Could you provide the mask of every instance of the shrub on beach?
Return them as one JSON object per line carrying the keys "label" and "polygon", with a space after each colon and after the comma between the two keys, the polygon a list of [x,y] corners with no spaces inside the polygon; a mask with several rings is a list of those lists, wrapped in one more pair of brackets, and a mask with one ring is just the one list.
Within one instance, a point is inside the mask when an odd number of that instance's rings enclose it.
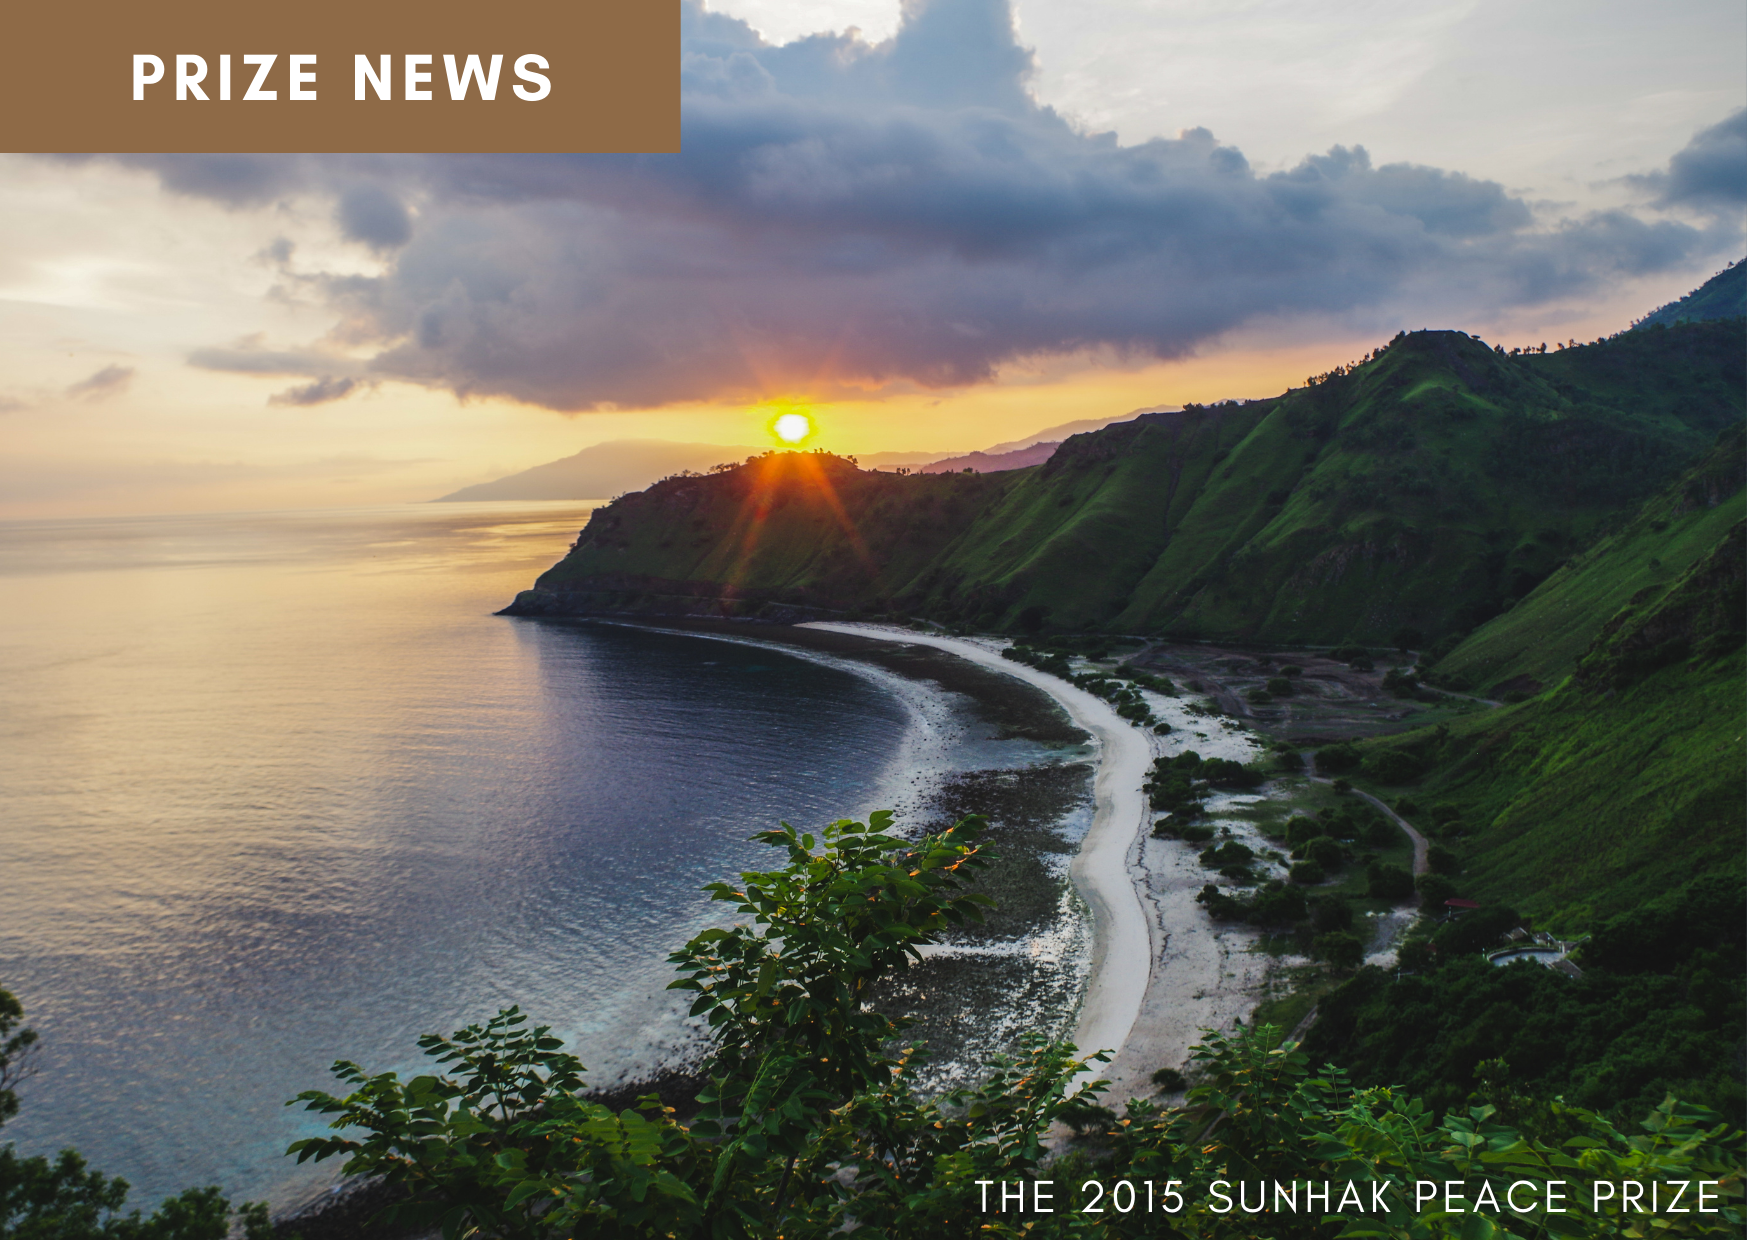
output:
{"label": "shrub on beach", "polygon": [[1319,836],[1307,842],[1303,847],[1304,857],[1327,870],[1339,869],[1344,859],[1343,851],[1339,843],[1328,836]]}
{"label": "shrub on beach", "polygon": [[1374,898],[1394,900],[1404,899],[1414,894],[1413,876],[1404,868],[1386,863],[1373,862],[1367,869],[1367,885],[1368,895]]}
{"label": "shrub on beach", "polygon": [[1316,936],[1312,944],[1312,952],[1315,957],[1324,961],[1337,969],[1356,969],[1364,960],[1364,946],[1359,938],[1345,931],[1336,931]]}

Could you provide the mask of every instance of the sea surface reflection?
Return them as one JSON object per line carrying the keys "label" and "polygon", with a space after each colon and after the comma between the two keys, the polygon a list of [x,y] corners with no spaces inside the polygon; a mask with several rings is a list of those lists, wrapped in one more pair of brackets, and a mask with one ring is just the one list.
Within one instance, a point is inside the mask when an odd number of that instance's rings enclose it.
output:
{"label": "sea surface reflection", "polygon": [[281,1104],[300,1089],[328,1086],[327,1065],[344,1056],[374,1069],[413,1066],[417,1034],[474,1021],[516,1002],[569,1040],[604,1083],[649,1065],[684,1040],[665,954],[715,915],[698,886],[774,856],[745,837],[780,818],[810,825],[880,805],[897,779],[910,712],[899,699],[858,674],[759,647],[605,626],[538,623],[490,615],[561,554],[587,513],[573,504],[403,506],[345,511],[0,522],[0,733],[0,984],[18,994],[45,1043],[40,1072],[22,1088],[23,1113],[2,1134],[28,1153],[75,1145],[100,1169],[130,1179],[141,1202],[196,1183],[284,1203],[308,1185],[279,1153],[316,1121]]}

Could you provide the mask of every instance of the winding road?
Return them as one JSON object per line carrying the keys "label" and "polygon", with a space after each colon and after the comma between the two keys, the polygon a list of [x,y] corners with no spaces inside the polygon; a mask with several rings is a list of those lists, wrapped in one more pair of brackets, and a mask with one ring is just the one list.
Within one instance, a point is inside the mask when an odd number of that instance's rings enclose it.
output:
{"label": "winding road", "polygon": [[[1399,827],[1412,841],[1414,849],[1413,874],[1418,875],[1428,873],[1430,869],[1428,852],[1429,841],[1400,815],[1376,796],[1356,788],[1351,790],[1351,794],[1365,800],[1383,813]],[[1314,753],[1308,750],[1302,753],[1308,777],[1317,782],[1328,784],[1333,780],[1313,774],[1315,770]]]}

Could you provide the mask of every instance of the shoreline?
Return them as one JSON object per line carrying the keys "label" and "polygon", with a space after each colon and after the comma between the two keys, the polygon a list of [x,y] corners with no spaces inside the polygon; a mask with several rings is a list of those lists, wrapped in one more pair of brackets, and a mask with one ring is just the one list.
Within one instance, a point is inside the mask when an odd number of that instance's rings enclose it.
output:
{"label": "shoreline", "polygon": [[1151,818],[1141,787],[1154,756],[1151,738],[1119,717],[1106,702],[1047,673],[1001,658],[997,650],[970,640],[867,625],[816,622],[803,627],[854,634],[878,635],[935,647],[1029,683],[1050,695],[1077,725],[1092,734],[1098,744],[1094,819],[1070,867],[1071,878],[1091,914],[1094,938],[1092,967],[1084,989],[1074,1039],[1083,1054],[1105,1049],[1113,1055],[1104,1072],[1092,1067],[1082,1076],[1107,1075],[1117,1084],[1115,1072],[1147,997],[1164,935],[1156,917],[1149,917],[1137,882],[1138,868],[1131,858],[1143,841]]}
{"label": "shoreline", "polygon": [[[1085,989],[1074,1040],[1081,1053],[1111,1050],[1111,1061],[1082,1075],[1081,1081],[1101,1076],[1110,1082],[1106,1103],[1158,1096],[1150,1076],[1161,1067],[1181,1068],[1205,1029],[1224,1029],[1249,1015],[1262,997],[1275,961],[1250,951],[1258,937],[1251,929],[1214,923],[1196,901],[1207,874],[1185,850],[1150,835],[1152,815],[1141,788],[1154,758],[1167,752],[1162,739],[1123,720],[1108,703],[1054,676],[1000,657],[999,647],[977,641],[872,625],[817,621],[805,627],[929,645],[1030,684],[1048,694],[1099,742],[1094,821],[1070,870],[1093,918],[1093,965]],[[1157,710],[1176,700],[1147,695]]]}

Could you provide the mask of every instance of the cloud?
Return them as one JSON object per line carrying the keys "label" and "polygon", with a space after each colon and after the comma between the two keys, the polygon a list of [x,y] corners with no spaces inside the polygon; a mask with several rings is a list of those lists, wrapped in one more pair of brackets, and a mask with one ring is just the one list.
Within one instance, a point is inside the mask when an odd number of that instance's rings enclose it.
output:
{"label": "cloud", "polygon": [[1687,207],[1739,217],[1748,194],[1748,110],[1739,110],[1724,120],[1697,133],[1686,147],[1672,157],[1666,170],[1626,179],[1653,193],[1658,207]]}
{"label": "cloud", "polygon": [[20,398],[10,396],[0,395],[0,414],[6,414],[25,411],[31,407],[30,403]]}
{"label": "cloud", "polygon": [[368,182],[360,182],[348,187],[339,194],[335,215],[343,233],[348,239],[360,242],[379,252],[390,251],[403,245],[411,238],[412,222],[405,205],[394,195],[381,186]]}
{"label": "cloud", "polygon": [[[1688,268],[1738,244],[1740,220],[1701,226],[1618,211],[1553,220],[1493,182],[1405,162],[1375,166],[1364,148],[1339,146],[1267,175],[1203,128],[1135,145],[1080,131],[1027,94],[1034,59],[1016,40],[1007,0],[908,0],[898,34],[876,46],[844,33],[767,46],[745,23],[683,4],[683,154],[641,156],[313,156],[129,158],[158,172],[167,188],[244,207],[294,193],[328,195],[347,235],[388,257],[383,274],[307,277],[303,287],[340,315],[333,335],[300,355],[201,349],[192,364],[236,371],[401,380],[470,396],[499,396],[566,411],[801,393],[979,383],[1013,360],[1103,350],[1139,359],[1180,357],[1248,321],[1341,316],[1388,331],[1403,322],[1461,325],[1502,311],[1595,292],[1624,277]],[[1694,146],[1671,162],[1662,202],[1674,206],[1714,179]],[[338,352],[369,357],[354,370],[334,365]]]}
{"label": "cloud", "polygon": [[267,403],[272,405],[311,406],[341,400],[361,385],[356,379],[331,375],[322,377],[308,384],[294,387],[270,396]]}
{"label": "cloud", "polygon": [[131,382],[136,372],[134,368],[109,365],[98,370],[86,378],[69,386],[65,391],[66,396],[87,401],[102,400],[122,393]]}

